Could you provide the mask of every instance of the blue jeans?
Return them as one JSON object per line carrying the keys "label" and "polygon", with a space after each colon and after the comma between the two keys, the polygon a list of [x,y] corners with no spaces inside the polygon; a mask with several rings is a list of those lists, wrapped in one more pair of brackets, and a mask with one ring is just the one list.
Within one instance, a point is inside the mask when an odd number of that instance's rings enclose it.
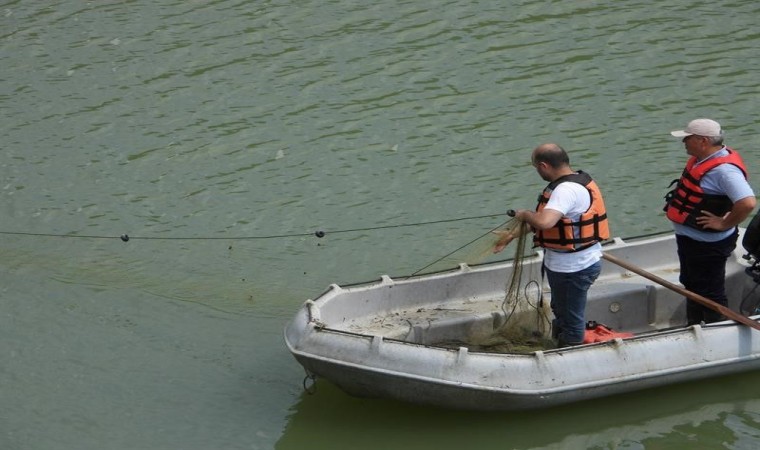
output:
{"label": "blue jeans", "polygon": [[560,345],[577,345],[583,342],[586,324],[585,317],[585,309],[588,290],[600,274],[601,270],[601,263],[599,261],[587,268],[577,272],[569,273],[555,272],[545,269],[547,277],[551,290],[551,307],[555,317],[553,324],[553,334],[559,341]]}

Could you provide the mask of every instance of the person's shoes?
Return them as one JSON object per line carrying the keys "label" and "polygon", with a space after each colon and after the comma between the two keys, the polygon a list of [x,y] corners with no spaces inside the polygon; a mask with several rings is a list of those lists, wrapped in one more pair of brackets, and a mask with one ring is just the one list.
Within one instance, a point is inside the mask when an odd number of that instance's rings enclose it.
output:
{"label": "person's shoes", "polygon": [[565,348],[575,346],[583,345],[583,342],[577,342],[573,343],[569,342],[566,342],[562,340],[559,340],[558,343],[558,348]]}

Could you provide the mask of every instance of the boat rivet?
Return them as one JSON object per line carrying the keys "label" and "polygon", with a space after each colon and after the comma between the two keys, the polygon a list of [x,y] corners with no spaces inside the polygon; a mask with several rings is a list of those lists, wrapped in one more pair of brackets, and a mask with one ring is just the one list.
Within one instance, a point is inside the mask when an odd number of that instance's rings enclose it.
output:
{"label": "boat rivet", "polygon": [[616,302],[614,302],[610,304],[609,309],[612,313],[616,313],[620,311],[621,307],[620,303]]}

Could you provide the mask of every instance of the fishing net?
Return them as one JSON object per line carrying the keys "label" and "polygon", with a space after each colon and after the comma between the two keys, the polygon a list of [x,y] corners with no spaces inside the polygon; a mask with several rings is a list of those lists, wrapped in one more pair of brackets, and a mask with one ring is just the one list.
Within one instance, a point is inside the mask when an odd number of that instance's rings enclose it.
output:
{"label": "fishing net", "polygon": [[511,231],[516,240],[512,269],[508,276],[504,298],[501,305],[505,320],[487,340],[491,346],[511,351],[526,350],[530,351],[553,346],[551,335],[549,315],[549,305],[544,301],[543,294],[542,280],[539,273],[525,273],[523,263],[526,256],[526,250],[529,233],[528,226],[525,222],[514,220]]}
{"label": "fishing net", "polygon": [[458,341],[438,344],[448,347],[464,346],[473,351],[507,353],[525,353],[557,347],[551,336],[550,308],[548,302],[544,300],[540,264],[533,262],[527,270],[523,263],[526,257],[534,254],[528,244],[531,234],[526,223],[518,220],[512,219],[471,245],[469,251],[464,255],[464,259],[469,265],[480,261],[493,253],[495,245],[507,233],[513,237],[507,248],[514,248],[513,263],[505,281],[504,297],[500,304],[503,320],[489,335],[472,336],[467,342]]}

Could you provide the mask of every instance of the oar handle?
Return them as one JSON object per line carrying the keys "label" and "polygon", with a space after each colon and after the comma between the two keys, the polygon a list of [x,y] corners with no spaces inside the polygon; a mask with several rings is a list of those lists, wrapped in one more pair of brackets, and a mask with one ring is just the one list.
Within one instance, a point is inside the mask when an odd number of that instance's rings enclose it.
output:
{"label": "oar handle", "polygon": [[748,326],[760,331],[760,324],[716,302],[668,281],[653,274],[641,268],[605,252],[601,255],[604,259],[674,291],[692,300],[718,312],[730,319]]}

